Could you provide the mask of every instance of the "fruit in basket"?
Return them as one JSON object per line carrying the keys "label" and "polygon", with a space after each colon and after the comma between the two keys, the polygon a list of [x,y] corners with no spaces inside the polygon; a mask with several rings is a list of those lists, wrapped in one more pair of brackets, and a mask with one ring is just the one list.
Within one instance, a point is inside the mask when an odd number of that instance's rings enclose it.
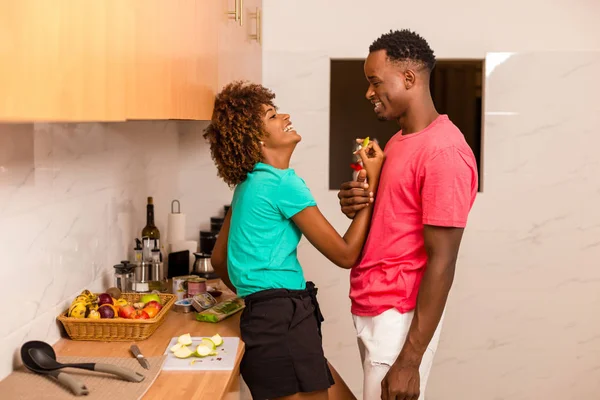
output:
{"label": "fruit in basket", "polygon": [[97,300],[97,296],[88,290],[85,290],[81,292],[80,296],[85,296],[89,302],[94,302]]}
{"label": "fruit in basket", "polygon": [[81,302],[85,304],[90,303],[90,301],[88,297],[84,295],[80,295],[76,297],[72,303],[72,304]]}
{"label": "fruit in basket", "polygon": [[178,343],[182,345],[183,346],[188,346],[192,344],[192,341],[190,333],[179,336],[178,341]]}
{"label": "fruit in basket", "polygon": [[134,307],[130,305],[125,305],[127,306],[120,307],[119,310],[119,317],[129,319],[133,318],[133,314],[134,315],[136,311]]}
{"label": "fruit in basket", "polygon": [[80,302],[72,304],[68,312],[68,317],[77,318],[85,318],[86,313],[87,309],[86,305],[82,302]]}
{"label": "fruit in basket", "polygon": [[128,302],[127,300],[123,298],[119,298],[116,303],[119,307],[124,307],[130,304]]}
{"label": "fruit in basket", "polygon": [[154,318],[159,312],[158,308],[146,306],[142,311],[146,312],[148,314],[149,318]]}
{"label": "fruit in basket", "polygon": [[140,310],[138,309],[143,309],[145,306],[146,305],[142,302],[136,302],[138,303],[134,303],[133,306],[134,308]]}
{"label": "fruit in basket", "polygon": [[149,294],[146,294],[142,296],[141,295],[140,302],[146,304],[152,301],[156,301],[156,302],[160,303],[160,298],[157,293],[153,293]]}
{"label": "fruit in basket", "polygon": [[107,304],[113,305],[113,299],[110,295],[106,293],[101,293],[103,294],[98,295],[98,302],[99,306],[101,306]]}
{"label": "fruit in basket", "polygon": [[142,310],[136,310],[133,315],[133,319],[148,319],[150,318],[146,311]]}
{"label": "fruit in basket", "polygon": [[107,295],[108,293],[112,298],[116,299],[120,299],[122,295],[121,290],[115,287],[112,287],[106,290]]}
{"label": "fruit in basket", "polygon": [[106,304],[102,305],[98,308],[98,314],[99,312],[101,318],[103,319],[107,319],[114,318],[115,316],[115,311],[112,305]]}
{"label": "fruit in basket", "polygon": [[163,306],[160,302],[153,300],[147,303],[146,302],[146,307],[153,307],[157,309],[159,312],[163,307]]}
{"label": "fruit in basket", "polygon": [[100,319],[101,317],[100,313],[98,311],[94,310],[90,310],[89,314],[88,314],[87,318],[92,319]]}

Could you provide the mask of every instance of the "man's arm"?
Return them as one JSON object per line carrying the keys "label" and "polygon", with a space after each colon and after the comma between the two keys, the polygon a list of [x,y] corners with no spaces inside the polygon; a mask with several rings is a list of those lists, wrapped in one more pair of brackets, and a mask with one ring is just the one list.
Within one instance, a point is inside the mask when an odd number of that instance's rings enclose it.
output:
{"label": "man's arm", "polygon": [[444,227],[425,225],[424,230],[425,247],[428,259],[426,268],[421,282],[413,319],[404,345],[396,361],[382,382],[382,399],[406,399],[418,398],[419,393],[420,380],[419,369],[424,354],[436,330],[444,311],[449,292],[453,282],[457,257],[464,229],[460,228]]}

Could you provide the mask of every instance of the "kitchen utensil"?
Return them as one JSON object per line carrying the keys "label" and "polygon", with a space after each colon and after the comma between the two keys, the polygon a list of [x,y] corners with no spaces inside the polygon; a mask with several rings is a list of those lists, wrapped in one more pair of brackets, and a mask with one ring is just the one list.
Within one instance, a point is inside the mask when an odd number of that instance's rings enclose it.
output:
{"label": "kitchen utensil", "polygon": [[200,241],[200,252],[207,254],[212,254],[217,238],[217,233],[210,231],[200,231],[199,235]]}
{"label": "kitchen utensil", "polygon": [[142,367],[146,369],[150,369],[150,366],[148,360],[144,357],[139,348],[137,345],[134,344],[130,346],[130,350],[132,353],[136,358]]}
{"label": "kitchen utensil", "polygon": [[188,250],[177,252],[170,252],[168,259],[168,267],[167,274],[168,278],[171,278],[179,276],[189,275],[189,254],[190,254]]}
{"label": "kitchen utensil", "polygon": [[215,273],[211,263],[211,257],[209,254],[201,253],[193,253],[196,258],[193,269],[193,273],[198,275],[203,278],[208,279],[215,279],[219,276]]}
{"label": "kitchen utensil", "polygon": [[47,343],[39,341],[30,341],[28,348],[28,353],[41,369],[50,370],[55,370],[65,368],[76,368],[113,374],[131,382],[140,382],[145,379],[144,375],[134,371],[109,364],[95,363],[87,363],[65,364],[59,363],[56,359],[56,355],[53,348]]}
{"label": "kitchen utensil", "polygon": [[123,292],[130,292],[132,289],[132,285],[134,278],[134,265],[130,264],[129,261],[121,261],[121,263],[114,266],[114,286],[118,288]]}
{"label": "kitchen utensil", "polygon": [[40,367],[37,363],[31,356],[29,352],[32,342],[27,342],[22,345],[20,352],[22,361],[27,369],[33,372],[44,375],[50,375],[69,388],[76,396],[87,395],[89,392],[85,384],[72,375],[62,371],[56,370],[46,370]]}
{"label": "kitchen utensil", "polygon": [[[171,212],[168,216],[167,225],[167,243],[172,243],[185,240],[186,220],[186,214],[181,213],[181,209],[180,204],[178,200],[173,200],[171,204]],[[177,204],[177,211],[175,211],[175,204]]]}
{"label": "kitchen utensil", "polygon": [[[217,356],[208,356],[203,358],[191,357],[183,359],[178,359],[169,349],[177,343],[178,337],[173,337],[167,346],[164,353],[167,357],[162,369],[169,371],[200,371],[204,370],[213,371],[231,371],[234,367],[240,339],[236,337],[223,337],[223,344],[216,348]],[[192,342],[191,349],[195,349],[201,342],[204,337],[192,337]]]}

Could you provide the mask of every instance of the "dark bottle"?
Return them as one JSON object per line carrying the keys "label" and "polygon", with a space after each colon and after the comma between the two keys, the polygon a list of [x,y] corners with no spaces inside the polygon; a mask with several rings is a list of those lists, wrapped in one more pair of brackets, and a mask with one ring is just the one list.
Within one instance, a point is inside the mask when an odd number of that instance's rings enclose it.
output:
{"label": "dark bottle", "polygon": [[147,223],[142,231],[143,251],[145,260],[149,260],[151,257],[151,250],[155,248],[160,248],[160,234],[159,229],[155,226],[154,217],[154,211],[153,198],[148,196],[147,213]]}

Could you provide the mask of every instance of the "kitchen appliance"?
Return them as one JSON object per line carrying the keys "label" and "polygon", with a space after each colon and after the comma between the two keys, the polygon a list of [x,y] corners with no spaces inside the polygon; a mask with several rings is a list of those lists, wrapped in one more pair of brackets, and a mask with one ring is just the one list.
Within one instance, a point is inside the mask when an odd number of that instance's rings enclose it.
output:
{"label": "kitchen appliance", "polygon": [[152,262],[144,260],[136,265],[134,269],[134,281],[141,283],[148,283],[151,279],[151,274]]}
{"label": "kitchen appliance", "polygon": [[218,234],[212,231],[200,231],[200,252],[207,254],[212,254],[214,247],[216,243]]}
{"label": "kitchen appliance", "polygon": [[212,231],[218,234],[219,233],[224,222],[224,218],[222,217],[211,217],[210,219],[211,231]]}
{"label": "kitchen appliance", "polygon": [[181,276],[189,275],[190,271],[189,266],[189,250],[185,250],[183,251],[173,252],[169,254],[168,260],[168,264],[167,277],[170,278]]}
{"label": "kitchen appliance", "polygon": [[219,277],[215,272],[212,266],[211,261],[211,255],[204,253],[194,253],[195,258],[196,257],[192,273],[206,279],[215,279]]}
{"label": "kitchen appliance", "polygon": [[134,266],[125,260],[126,261],[121,261],[121,263],[114,266],[114,286],[118,288],[122,292],[132,292],[132,284],[134,280]]}
{"label": "kitchen appliance", "polygon": [[146,369],[150,369],[150,365],[148,361],[143,355],[141,351],[137,345],[133,344],[130,346],[130,350],[142,367]]}

